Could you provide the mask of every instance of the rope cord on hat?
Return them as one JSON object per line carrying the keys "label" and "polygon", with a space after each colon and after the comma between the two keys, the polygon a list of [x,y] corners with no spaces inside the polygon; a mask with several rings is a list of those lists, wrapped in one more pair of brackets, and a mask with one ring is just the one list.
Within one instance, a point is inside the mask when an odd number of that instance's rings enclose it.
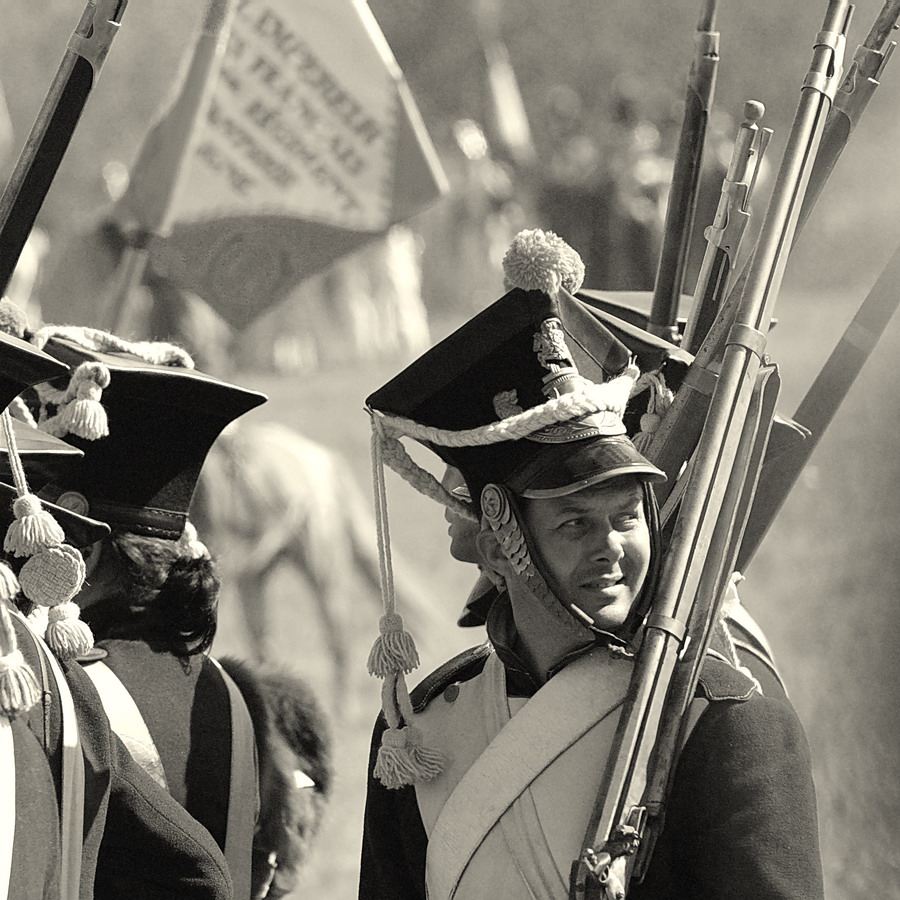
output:
{"label": "rope cord on hat", "polygon": [[434,777],[442,771],[445,761],[441,752],[422,746],[419,733],[409,725],[413,712],[404,676],[419,665],[418,653],[411,635],[404,629],[402,617],[396,612],[384,473],[383,449],[385,441],[381,419],[373,415],[371,443],[376,522],[383,607],[383,614],[379,623],[379,635],[370,651],[367,666],[370,675],[382,678],[382,708],[388,727],[384,733],[373,772],[386,786],[395,788]]}
{"label": "rope cord on hat", "polygon": [[393,576],[389,534],[386,490],[384,481],[383,460],[382,450],[383,446],[380,424],[377,417],[372,417],[372,427],[371,448],[377,539],[381,585],[385,615],[393,614],[395,598],[393,588]]}
{"label": "rope cord on hat", "polygon": [[624,372],[611,381],[598,384],[585,381],[578,390],[551,398],[543,404],[490,424],[471,429],[456,431],[422,425],[412,420],[372,410],[373,436],[377,433],[381,440],[380,452],[382,461],[419,492],[472,521],[479,521],[476,503],[469,504],[448,492],[432,474],[415,463],[399,439],[404,436],[446,447],[484,446],[523,438],[549,425],[597,412],[610,411],[621,417],[629,398],[635,391],[639,373],[635,365],[629,365]]}
{"label": "rope cord on hat", "polygon": [[403,417],[397,417],[376,411],[377,416],[382,419],[385,433],[413,438],[446,447],[484,446],[523,438],[549,425],[608,410],[622,417],[632,387],[639,375],[638,369],[630,364],[623,373],[610,381],[599,384],[585,381],[581,387],[572,392],[553,397],[542,404],[496,422],[474,428],[456,431],[427,426]]}
{"label": "rope cord on hat", "polygon": [[10,412],[8,408],[3,410],[2,417],[4,431],[7,443],[9,463],[17,494],[21,497],[29,493],[26,477],[18,450]]}
{"label": "rope cord on hat", "polygon": [[475,505],[461,499],[449,491],[429,472],[417,464],[407,452],[404,446],[397,438],[384,436],[382,450],[384,463],[424,495],[444,505],[460,516],[474,522],[480,521]]}
{"label": "rope cord on hat", "polygon": [[145,341],[130,342],[110,333],[94,328],[79,326],[46,325],[33,334],[31,342],[41,350],[52,337],[58,337],[70,340],[86,349],[96,352],[122,352],[129,353],[153,364],[192,369],[195,367],[192,357],[182,348],[170,343]]}

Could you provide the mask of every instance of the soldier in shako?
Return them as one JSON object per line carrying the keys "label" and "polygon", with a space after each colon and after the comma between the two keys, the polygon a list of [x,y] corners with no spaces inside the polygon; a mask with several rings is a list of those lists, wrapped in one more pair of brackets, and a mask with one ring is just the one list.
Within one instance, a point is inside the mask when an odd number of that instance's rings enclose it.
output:
{"label": "soldier in shako", "polygon": [[[625,346],[572,298],[583,270],[574,251],[549,232],[522,232],[504,260],[509,292],[369,397],[375,462],[393,468],[421,490],[481,522],[478,544],[481,560],[500,590],[487,615],[488,643],[451,660],[408,694],[404,678],[417,664],[416,650],[388,588],[381,632],[369,658],[369,671],[384,679],[383,710],[374,731],[365,817],[359,896],[364,900],[568,897],[571,864],[577,859],[609,756],[660,564],[660,541],[653,483],[665,476],[635,449],[622,421],[637,375]],[[705,660],[693,709],[696,713],[675,772],[666,821],[642,883],[630,885],[628,897],[716,897],[818,898],[823,896],[814,793],[807,742],[796,714],[784,700],[765,698],[723,649]],[[410,459],[399,440],[410,435],[461,472],[473,501],[469,509]],[[375,465],[377,507],[387,534],[382,466]],[[381,542],[389,572],[389,547]]]}
{"label": "soldier in shako", "polygon": [[98,330],[47,326],[33,340],[74,371],[70,381],[38,384],[39,425],[80,449],[82,457],[43,485],[40,496],[103,522],[111,532],[86,552],[86,583],[76,598],[97,645],[81,662],[99,692],[112,725],[141,766],[209,831],[227,858],[237,896],[280,896],[290,890],[320,823],[330,779],[327,727],[314,695],[300,677],[235,660],[217,661],[208,655],[216,631],[219,579],[216,565],[187,516],[206,454],[227,424],[266,400],[263,395],[200,373],[183,349],[164,343],[130,343]]}
{"label": "soldier in shako", "polygon": [[[233,886],[222,854],[206,830],[140,769],[110,728],[98,695],[74,657],[91,649],[91,635],[73,601],[84,579],[85,567],[81,551],[109,533],[109,526],[41,501],[31,490],[67,468],[80,452],[32,426],[12,419],[10,410],[27,419],[29,414],[16,397],[26,386],[67,373],[67,367],[21,340],[0,332],[0,407],[2,411],[0,476],[14,484],[0,483],[0,525],[7,562],[0,562],[0,713],[12,722],[2,733],[12,738],[12,768],[4,758],[0,810],[6,824],[16,826],[0,839],[0,884],[8,880],[8,897],[86,899],[107,897],[166,898],[175,896],[200,900],[228,900]],[[3,860],[10,837],[13,856]]]}

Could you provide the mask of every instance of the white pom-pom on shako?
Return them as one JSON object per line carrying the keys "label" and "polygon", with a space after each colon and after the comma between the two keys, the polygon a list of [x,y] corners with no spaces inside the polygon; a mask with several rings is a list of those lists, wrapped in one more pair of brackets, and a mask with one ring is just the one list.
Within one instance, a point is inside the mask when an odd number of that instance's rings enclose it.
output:
{"label": "white pom-pom on shako", "polygon": [[503,259],[503,269],[507,288],[517,288],[528,291],[540,290],[554,297],[563,288],[573,294],[579,290],[583,282],[585,271],[583,262],[577,252],[555,233],[538,229],[519,231]]}

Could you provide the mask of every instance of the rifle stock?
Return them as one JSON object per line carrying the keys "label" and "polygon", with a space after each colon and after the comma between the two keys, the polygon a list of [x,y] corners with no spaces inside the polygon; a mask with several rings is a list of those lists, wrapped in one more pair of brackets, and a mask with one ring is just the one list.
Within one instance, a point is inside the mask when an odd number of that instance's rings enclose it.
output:
{"label": "rifle stock", "polygon": [[[727,339],[722,365],[675,524],[675,535],[664,557],[659,587],[647,623],[596,806],[590,820],[580,858],[573,863],[570,881],[570,897],[622,896],[648,812],[643,802],[652,757],[662,722],[682,711],[669,706],[668,691],[688,634],[702,635],[709,624],[700,616],[696,601],[703,581],[718,578],[724,561],[709,554],[724,526],[729,544],[736,511],[725,506],[726,500],[734,506],[745,493],[736,489],[733,479],[742,449],[747,447],[746,429],[762,364],[767,326],[780,285],[803,194],[840,72],[845,33],[849,20],[848,0],[830,0],[822,29],[817,36],[811,64],[803,84],[800,101],[747,278],[736,321]],[[622,890],[608,892],[617,878]]]}
{"label": "rifle stock", "polygon": [[0,200],[0,297],[5,292],[29,234],[70,142],[85,104],[99,74],[120,24],[128,0],[89,0],[71,37],[53,81]]}

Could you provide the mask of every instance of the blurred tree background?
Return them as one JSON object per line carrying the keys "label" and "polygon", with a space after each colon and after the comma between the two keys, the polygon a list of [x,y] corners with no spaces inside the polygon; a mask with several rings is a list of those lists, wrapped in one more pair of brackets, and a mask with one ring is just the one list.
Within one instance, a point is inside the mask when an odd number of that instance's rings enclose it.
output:
{"label": "blurred tree background", "polygon": [[[640,105],[640,114],[659,128],[664,137],[677,131],[699,4],[694,0],[673,0],[665,4],[624,0],[514,0],[372,0],[371,6],[407,78],[439,153],[445,158],[454,152],[453,123],[462,118],[475,119],[493,137],[484,61],[476,28],[477,8],[495,15],[518,79],[541,165],[549,159],[560,140],[550,103],[554,87],[566,84],[580,95],[582,126],[601,139],[612,117],[614,86],[627,80]],[[107,202],[102,171],[109,163],[130,164],[148,124],[177,80],[178,67],[203,7],[201,0],[131,0],[107,63],[39,220],[53,241],[92,221]],[[766,123],[776,130],[769,158],[777,163],[793,115],[799,88],[825,7],[823,0],[762,0],[749,4],[721,2],[717,26],[722,36],[716,108],[738,117],[744,99],[761,99],[767,106]],[[892,240],[890,230],[897,185],[880,186],[871,176],[900,140],[896,71],[889,65],[884,88],[875,97],[845,162],[836,174],[803,243],[820,248],[839,236],[844,266],[823,271],[815,254],[799,254],[795,264],[807,285],[853,283],[883,257]],[[82,7],[81,0],[45,0],[38,7],[23,0],[2,0],[4,26],[0,35],[0,76],[14,132],[12,145],[17,153],[34,119]],[[851,54],[881,7],[881,0],[859,1],[847,48]],[[0,176],[7,176],[15,157],[0,161]]]}

